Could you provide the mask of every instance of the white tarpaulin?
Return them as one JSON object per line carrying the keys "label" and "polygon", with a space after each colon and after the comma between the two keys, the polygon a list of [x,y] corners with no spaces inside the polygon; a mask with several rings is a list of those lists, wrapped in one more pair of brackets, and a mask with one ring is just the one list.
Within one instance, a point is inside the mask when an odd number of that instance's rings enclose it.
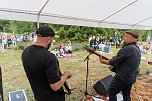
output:
{"label": "white tarpaulin", "polygon": [[82,26],[100,27],[107,28],[128,29],[138,29],[151,30],[152,28],[152,0],[0,0],[0,19],[13,20],[26,21],[41,22],[57,24],[75,25]]}

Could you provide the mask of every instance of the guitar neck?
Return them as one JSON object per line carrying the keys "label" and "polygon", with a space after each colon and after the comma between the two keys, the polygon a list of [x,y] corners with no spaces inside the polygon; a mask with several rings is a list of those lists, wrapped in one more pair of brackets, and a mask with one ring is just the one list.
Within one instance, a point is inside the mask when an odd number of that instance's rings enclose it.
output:
{"label": "guitar neck", "polygon": [[[71,91],[71,89],[67,82],[65,80],[64,86],[67,92],[64,93],[67,94],[69,95],[72,94]],[[59,72],[62,77],[62,74],[59,68]],[[59,66],[59,62],[57,61],[58,66]]]}
{"label": "guitar neck", "polygon": [[110,60],[104,56],[103,56],[100,54],[91,49],[84,47],[86,50],[92,54],[94,54],[100,57],[101,55],[103,59],[108,60]]}
{"label": "guitar neck", "polygon": [[[72,94],[71,91],[71,89],[67,82],[65,80],[64,86],[67,92],[64,92],[69,95]],[[60,75],[62,75],[61,71],[59,71],[60,73]]]}
{"label": "guitar neck", "polygon": [[72,94],[71,89],[67,82],[65,80],[64,86],[67,91],[66,95],[67,94],[69,95]]}
{"label": "guitar neck", "polygon": [[101,55],[103,59],[108,60],[110,60],[104,56],[103,56],[100,54],[96,52],[92,53],[100,57]]}

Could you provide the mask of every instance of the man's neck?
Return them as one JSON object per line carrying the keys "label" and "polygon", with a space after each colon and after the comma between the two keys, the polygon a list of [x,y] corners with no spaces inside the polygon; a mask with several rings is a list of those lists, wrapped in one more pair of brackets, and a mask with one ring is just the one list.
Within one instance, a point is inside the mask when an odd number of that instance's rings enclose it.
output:
{"label": "man's neck", "polygon": [[37,41],[33,44],[38,46],[42,46],[46,48],[47,48],[47,46],[40,42],[37,42]]}
{"label": "man's neck", "polygon": [[129,42],[131,43],[127,43],[122,46],[123,47],[130,45],[136,45],[137,42]]}
{"label": "man's neck", "polygon": [[133,45],[137,43],[138,42],[131,42],[126,45]]}

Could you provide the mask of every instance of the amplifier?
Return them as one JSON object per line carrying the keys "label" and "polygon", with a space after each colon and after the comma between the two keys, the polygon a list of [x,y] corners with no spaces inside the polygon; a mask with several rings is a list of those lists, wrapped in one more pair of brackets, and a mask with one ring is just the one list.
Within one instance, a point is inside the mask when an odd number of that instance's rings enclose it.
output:
{"label": "amplifier", "polygon": [[28,101],[27,98],[27,97],[24,90],[22,88],[21,90],[17,90],[15,91],[9,92],[9,101]]}

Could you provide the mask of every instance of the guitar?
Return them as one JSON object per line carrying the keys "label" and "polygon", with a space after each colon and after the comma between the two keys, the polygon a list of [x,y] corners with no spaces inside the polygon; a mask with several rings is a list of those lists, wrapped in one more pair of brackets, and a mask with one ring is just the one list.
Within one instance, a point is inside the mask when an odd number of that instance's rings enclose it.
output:
{"label": "guitar", "polygon": [[[103,56],[100,54],[91,49],[84,47],[89,53],[94,54],[100,57],[101,55],[102,57],[102,58],[106,60],[111,60],[107,58],[108,57]],[[108,68],[113,72],[116,72],[116,67],[114,67],[110,65]]]}
{"label": "guitar", "polygon": [[[71,89],[71,88],[68,84],[66,80],[65,83],[63,85],[66,91],[66,93],[64,90],[64,93],[68,95],[72,94]],[[59,68],[59,72],[61,76],[62,74],[60,68]],[[59,61],[57,59],[57,63],[59,67],[59,62]]]}
{"label": "guitar", "polygon": [[[68,95],[72,94],[71,89],[71,88],[65,80],[64,87],[66,91],[67,92],[63,92]],[[60,75],[62,75],[61,71],[59,71],[60,73]]]}
{"label": "guitar", "polygon": [[71,89],[71,88],[65,80],[64,86],[67,92],[65,92],[65,94],[70,95],[72,94]]}

